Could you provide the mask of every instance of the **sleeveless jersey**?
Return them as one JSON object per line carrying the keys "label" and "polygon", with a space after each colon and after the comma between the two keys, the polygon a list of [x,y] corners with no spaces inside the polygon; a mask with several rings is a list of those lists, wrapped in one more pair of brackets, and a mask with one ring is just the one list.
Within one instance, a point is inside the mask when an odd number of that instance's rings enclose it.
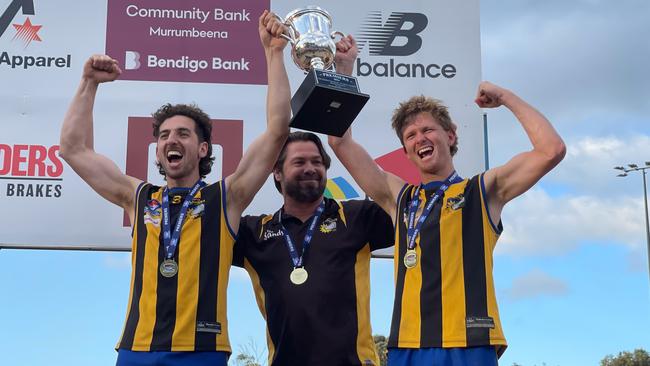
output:
{"label": "sleeveless jersey", "polygon": [[[397,202],[395,248],[395,272],[396,288],[390,337],[388,347],[406,348],[496,346],[499,355],[505,350],[506,344],[499,318],[492,274],[494,248],[501,231],[501,223],[495,227],[488,214],[482,174],[451,185],[438,201],[422,226],[420,234],[416,239],[417,265],[409,270],[402,264],[407,248],[408,207],[418,186],[407,185],[403,188]],[[425,188],[420,191],[420,203],[417,218],[437,189]]]}
{"label": "sleeveless jersey", "polygon": [[[221,181],[202,188],[196,195],[188,210],[174,258],[178,264],[178,273],[169,279],[161,275],[159,267],[164,259],[164,246],[161,232],[163,188],[144,182],[138,189],[136,196],[135,219],[133,230],[131,287],[125,326],[117,348],[135,351],[220,351],[231,352],[228,338],[226,312],[226,292],[235,236],[226,219],[225,183]],[[171,225],[173,229],[183,197],[170,197]]]}

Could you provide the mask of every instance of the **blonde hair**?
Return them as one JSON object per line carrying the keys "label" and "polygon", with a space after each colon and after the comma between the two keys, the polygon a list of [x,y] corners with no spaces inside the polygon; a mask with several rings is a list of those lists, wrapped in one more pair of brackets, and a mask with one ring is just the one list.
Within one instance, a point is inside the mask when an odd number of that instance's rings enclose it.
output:
{"label": "blonde hair", "polygon": [[[403,136],[403,132],[406,127],[413,122],[413,119],[419,114],[424,112],[430,114],[440,125],[446,131],[452,131],[456,133],[457,126],[452,121],[449,114],[448,109],[440,100],[421,95],[419,96],[414,96],[404,102],[401,102],[394,112],[392,118],[392,127],[395,131],[403,147],[404,145]],[[457,135],[454,144],[450,146],[450,152],[453,157],[458,150],[458,138]]]}

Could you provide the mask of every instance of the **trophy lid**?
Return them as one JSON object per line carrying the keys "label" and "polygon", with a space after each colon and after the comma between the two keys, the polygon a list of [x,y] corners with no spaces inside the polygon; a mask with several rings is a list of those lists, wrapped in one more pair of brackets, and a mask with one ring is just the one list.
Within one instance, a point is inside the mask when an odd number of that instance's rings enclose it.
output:
{"label": "trophy lid", "polygon": [[331,22],[331,17],[329,13],[324,9],[317,6],[310,5],[305,7],[301,8],[294,9],[293,11],[289,12],[285,18],[285,20],[289,20],[293,18],[295,18],[308,13],[319,13],[324,16]]}

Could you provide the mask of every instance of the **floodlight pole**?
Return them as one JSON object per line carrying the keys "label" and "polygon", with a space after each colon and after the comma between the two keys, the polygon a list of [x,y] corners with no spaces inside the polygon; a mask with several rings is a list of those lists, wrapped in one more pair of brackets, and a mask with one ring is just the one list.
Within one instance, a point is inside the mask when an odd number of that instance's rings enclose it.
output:
{"label": "floodlight pole", "polygon": [[643,203],[645,203],[645,230],[646,242],[648,246],[648,273],[650,276],[650,225],[648,222],[648,190],[646,189],[645,178],[646,172],[643,168]]}
{"label": "floodlight pole", "polygon": [[650,162],[645,162],[645,167],[640,167],[635,164],[628,164],[628,169],[622,166],[618,166],[613,169],[615,169],[623,172],[617,176],[622,177],[626,177],[629,172],[636,171],[641,171],[643,180],[644,203],[645,211],[645,222],[646,234],[647,250],[649,271],[648,273],[650,277],[650,224],[648,210],[647,186],[646,181],[646,170],[650,168]]}

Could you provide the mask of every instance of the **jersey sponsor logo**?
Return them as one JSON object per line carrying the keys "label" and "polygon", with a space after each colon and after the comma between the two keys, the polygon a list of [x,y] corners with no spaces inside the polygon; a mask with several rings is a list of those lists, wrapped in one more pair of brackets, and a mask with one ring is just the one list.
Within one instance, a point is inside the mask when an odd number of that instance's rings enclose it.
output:
{"label": "jersey sponsor logo", "polygon": [[275,231],[271,229],[266,229],[263,234],[262,237],[264,241],[277,237],[280,237],[284,235],[283,231],[280,229],[275,230]]}
{"label": "jersey sponsor logo", "polygon": [[174,195],[173,197],[172,195],[171,201],[170,199],[171,204],[181,204],[183,201],[184,196],[182,195]]}
{"label": "jersey sponsor logo", "polygon": [[319,229],[321,233],[328,234],[336,231],[337,225],[337,218],[328,218],[320,225]]}
{"label": "jersey sponsor logo", "polygon": [[466,327],[469,328],[488,328],[492,329],[496,327],[495,326],[494,319],[491,317],[479,317],[469,316],[467,317],[466,318]]}
{"label": "jersey sponsor logo", "polygon": [[370,59],[365,59],[359,56],[356,61],[356,76],[364,77],[369,76],[396,78],[422,78],[435,79],[444,78],[449,79],[454,77],[457,72],[456,65],[446,62],[425,63],[417,62],[411,62],[405,57],[414,55],[422,48],[425,31],[429,23],[427,16],[422,13],[392,11],[384,21],[381,11],[370,11],[361,24],[357,36],[360,51],[365,51]]}
{"label": "jersey sponsor logo", "polygon": [[144,209],[144,221],[145,225],[150,224],[156,227],[160,227],[160,224],[162,216],[162,208],[161,203],[157,200],[153,199],[148,201]]}
{"label": "jersey sponsor logo", "polygon": [[199,320],[198,322],[197,320],[196,331],[199,332],[205,332],[210,333],[221,334],[221,323],[219,322],[203,321]]}
{"label": "jersey sponsor logo", "polygon": [[448,198],[447,201],[446,208],[455,211],[460,209],[464,207],[465,205],[465,198],[463,193],[462,193],[457,196]]}

